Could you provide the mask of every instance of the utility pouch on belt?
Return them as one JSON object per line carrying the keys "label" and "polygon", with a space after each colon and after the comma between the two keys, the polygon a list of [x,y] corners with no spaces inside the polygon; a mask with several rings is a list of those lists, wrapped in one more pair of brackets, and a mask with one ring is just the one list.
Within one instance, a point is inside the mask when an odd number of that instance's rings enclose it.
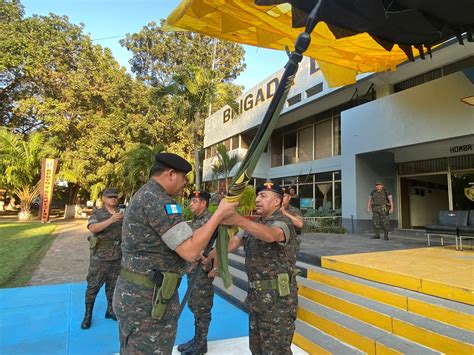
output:
{"label": "utility pouch on belt", "polygon": [[[151,273],[149,274],[149,278],[155,282],[153,298],[152,313],[152,318],[160,320],[164,315],[166,310],[167,304],[174,294],[179,284],[180,278],[177,273],[164,272],[160,273],[162,277],[161,285],[157,284]],[[160,272],[155,271],[155,275]]]}
{"label": "utility pouch on belt", "polygon": [[91,251],[95,251],[96,248],[99,242],[99,238],[92,235],[88,237],[89,243],[89,247]]}
{"label": "utility pouch on belt", "polygon": [[280,297],[288,296],[290,293],[290,278],[288,274],[286,273],[281,273],[277,275],[277,289]]}

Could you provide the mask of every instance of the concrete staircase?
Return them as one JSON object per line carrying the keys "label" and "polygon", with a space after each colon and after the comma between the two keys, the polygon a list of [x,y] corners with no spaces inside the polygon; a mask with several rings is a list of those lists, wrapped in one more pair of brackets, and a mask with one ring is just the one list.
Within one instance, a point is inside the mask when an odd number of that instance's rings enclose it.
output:
{"label": "concrete staircase", "polygon": [[[311,354],[354,354],[358,353],[379,354],[434,354],[438,353],[457,354],[474,354],[474,315],[472,306],[356,277],[343,273],[299,262],[297,266],[304,272],[298,277],[299,289],[299,306],[294,343]],[[244,269],[243,251],[239,250],[235,253],[229,255],[229,268],[233,278],[234,286],[228,291],[224,290],[220,279],[216,279],[215,285],[218,292],[238,307],[245,309],[243,304],[247,290],[247,279]]]}

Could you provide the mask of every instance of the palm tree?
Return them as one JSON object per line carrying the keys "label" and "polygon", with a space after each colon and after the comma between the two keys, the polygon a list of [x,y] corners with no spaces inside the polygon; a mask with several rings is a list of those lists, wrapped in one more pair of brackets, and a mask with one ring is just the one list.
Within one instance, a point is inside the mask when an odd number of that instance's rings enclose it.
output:
{"label": "palm tree", "polygon": [[31,209],[31,204],[34,199],[39,196],[41,171],[41,159],[54,152],[46,142],[42,133],[36,132],[30,135],[27,140],[23,140],[20,136],[5,128],[0,128],[0,159],[2,162],[4,176],[3,181],[7,188],[11,189],[12,193],[18,197],[20,201],[20,207],[19,220],[28,220],[32,218]]}
{"label": "palm tree", "polygon": [[212,165],[212,171],[218,182],[219,176],[223,176],[225,180],[225,184],[226,192],[228,189],[228,178],[230,173],[234,166],[238,163],[238,159],[237,155],[231,156],[228,152],[226,148],[223,144],[219,144],[216,148],[217,158],[217,162]]}
{"label": "palm tree", "polygon": [[235,100],[236,91],[233,87],[219,79],[214,71],[198,67],[191,67],[189,71],[177,74],[173,76],[172,84],[165,87],[158,88],[156,92],[157,96],[172,95],[175,103],[176,113],[177,117],[184,117],[191,127],[193,136],[194,156],[195,180],[196,190],[201,188],[200,155],[201,137],[204,124],[204,118],[208,115],[210,105],[219,102],[224,102],[230,106],[236,111],[237,104]]}
{"label": "palm tree", "polygon": [[128,191],[127,196],[131,197],[135,191],[149,179],[149,174],[154,162],[154,158],[156,154],[165,151],[165,146],[161,143],[154,147],[151,147],[145,144],[141,143],[125,153],[122,159],[123,167],[124,189]]}

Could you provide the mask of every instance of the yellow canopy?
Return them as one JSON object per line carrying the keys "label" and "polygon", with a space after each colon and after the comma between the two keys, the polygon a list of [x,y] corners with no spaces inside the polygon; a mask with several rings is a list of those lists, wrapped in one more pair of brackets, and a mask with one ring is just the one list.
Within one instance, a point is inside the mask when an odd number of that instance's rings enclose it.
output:
{"label": "yellow canopy", "polygon": [[[291,5],[286,3],[278,5],[266,6],[256,6],[253,0],[182,0],[175,10],[170,14],[167,20],[167,28],[171,30],[187,30],[229,41],[266,48],[284,50],[286,46],[293,51],[295,41],[303,29],[292,28]],[[397,65],[407,60],[405,53],[396,45],[390,52],[386,50],[366,33],[359,34],[349,37],[337,39],[324,22],[319,22],[312,34],[312,42],[305,55],[316,59],[325,78],[331,87],[346,85],[355,83],[357,74],[362,73],[395,70]]]}

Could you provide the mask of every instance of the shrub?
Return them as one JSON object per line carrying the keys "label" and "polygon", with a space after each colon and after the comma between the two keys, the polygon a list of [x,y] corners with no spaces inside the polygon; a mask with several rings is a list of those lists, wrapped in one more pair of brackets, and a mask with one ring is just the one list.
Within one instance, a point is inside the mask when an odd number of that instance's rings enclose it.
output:
{"label": "shrub", "polygon": [[305,225],[303,229],[304,233],[330,233],[343,234],[347,232],[342,226],[341,222],[341,218],[320,218],[313,220],[305,220]]}

